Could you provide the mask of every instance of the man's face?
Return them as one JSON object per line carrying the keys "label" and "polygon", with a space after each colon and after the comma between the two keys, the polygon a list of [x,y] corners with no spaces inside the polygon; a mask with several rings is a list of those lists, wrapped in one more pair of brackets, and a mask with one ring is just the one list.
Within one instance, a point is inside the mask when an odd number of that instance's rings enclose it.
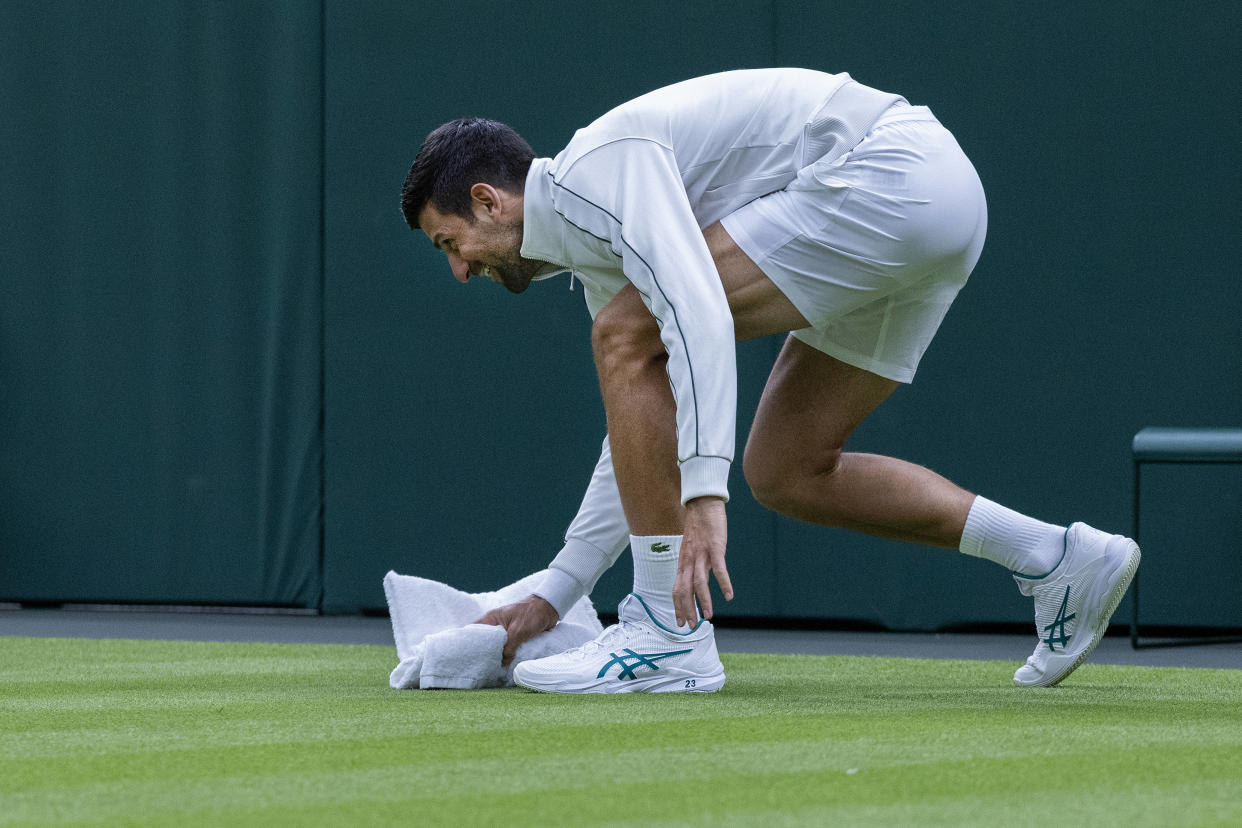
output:
{"label": "man's face", "polygon": [[472,189],[472,218],[443,213],[430,203],[419,214],[419,227],[447,257],[454,277],[464,284],[474,275],[485,275],[514,293],[524,292],[543,263],[522,258],[520,254],[523,233],[521,196],[503,192],[484,184],[476,184]]}

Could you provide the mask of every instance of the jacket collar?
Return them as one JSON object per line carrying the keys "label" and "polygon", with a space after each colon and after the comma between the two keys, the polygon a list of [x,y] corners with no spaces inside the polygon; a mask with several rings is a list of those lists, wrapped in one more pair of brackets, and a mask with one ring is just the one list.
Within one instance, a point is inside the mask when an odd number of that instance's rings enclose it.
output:
{"label": "jacket collar", "polygon": [[526,180],[523,197],[523,239],[520,251],[521,257],[547,262],[551,266],[540,270],[535,278],[540,279],[571,269],[572,263],[567,260],[564,236],[564,221],[554,208],[552,196],[553,190],[551,175],[552,158],[537,158],[532,161]]}

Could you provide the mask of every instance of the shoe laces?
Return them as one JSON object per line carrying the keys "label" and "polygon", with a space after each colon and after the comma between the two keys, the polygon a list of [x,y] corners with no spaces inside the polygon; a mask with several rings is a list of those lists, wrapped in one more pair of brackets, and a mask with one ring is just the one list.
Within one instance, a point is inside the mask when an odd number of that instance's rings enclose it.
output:
{"label": "shoe laces", "polygon": [[619,622],[608,627],[596,638],[568,651],[578,654],[585,655],[592,654],[611,647],[614,641],[624,638],[636,631],[634,623],[622,619]]}

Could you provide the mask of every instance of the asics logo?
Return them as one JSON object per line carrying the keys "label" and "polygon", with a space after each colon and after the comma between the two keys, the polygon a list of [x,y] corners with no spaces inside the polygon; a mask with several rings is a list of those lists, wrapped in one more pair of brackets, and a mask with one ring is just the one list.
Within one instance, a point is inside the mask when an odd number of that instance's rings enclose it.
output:
{"label": "asics logo", "polygon": [[666,543],[653,543],[650,548],[652,552],[661,553],[670,551],[670,545]]}
{"label": "asics logo", "polygon": [[1069,589],[1067,585],[1061,606],[1056,616],[1051,623],[1042,629],[1049,635],[1044,641],[1052,652],[1056,652],[1057,643],[1064,649],[1070,638],[1066,630],[1066,624],[1076,618],[1076,613],[1066,615],[1069,593]]}
{"label": "asics logo", "polygon": [[649,667],[653,672],[660,669],[655,662],[671,657],[692,652],[690,649],[661,653],[640,654],[629,648],[625,648],[622,654],[610,653],[611,659],[603,665],[596,677],[603,678],[610,668],[615,665],[619,667],[618,678],[622,680],[631,680],[636,678],[634,670],[640,667]]}

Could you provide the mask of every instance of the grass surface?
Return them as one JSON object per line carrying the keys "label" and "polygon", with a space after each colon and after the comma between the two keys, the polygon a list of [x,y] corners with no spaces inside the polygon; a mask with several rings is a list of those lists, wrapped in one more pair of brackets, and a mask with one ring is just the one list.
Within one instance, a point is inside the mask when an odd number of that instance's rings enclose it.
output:
{"label": "grass surface", "polygon": [[0,825],[73,823],[283,825],[755,825],[885,824],[1176,825],[1242,824],[1242,671],[1085,665],[1060,687],[1047,690],[1013,688],[1011,663],[842,657],[725,655],[728,684],[716,695],[565,697],[520,691],[390,691],[385,682],[396,658],[389,647],[0,638]]}

